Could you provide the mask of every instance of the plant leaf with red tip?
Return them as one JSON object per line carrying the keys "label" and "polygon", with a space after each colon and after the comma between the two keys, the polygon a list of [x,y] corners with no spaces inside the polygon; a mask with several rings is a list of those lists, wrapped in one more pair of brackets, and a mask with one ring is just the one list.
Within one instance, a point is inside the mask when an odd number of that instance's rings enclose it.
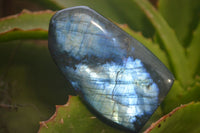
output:
{"label": "plant leaf with red tip", "polygon": [[48,26],[51,16],[55,13],[52,11],[48,10],[44,11],[32,12],[25,10],[24,9],[21,13],[3,18],[0,19],[0,42],[8,41],[12,40],[23,39],[47,39],[48,37]]}

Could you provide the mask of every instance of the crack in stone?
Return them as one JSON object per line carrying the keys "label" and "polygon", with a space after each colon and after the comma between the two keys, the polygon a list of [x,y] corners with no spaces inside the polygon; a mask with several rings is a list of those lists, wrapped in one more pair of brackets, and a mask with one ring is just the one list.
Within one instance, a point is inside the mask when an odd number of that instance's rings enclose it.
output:
{"label": "crack in stone", "polygon": [[121,68],[117,73],[116,75],[115,82],[115,86],[113,87],[112,96],[112,100],[114,100],[113,97],[115,90],[118,82],[117,78],[118,80],[119,73],[121,72]]}

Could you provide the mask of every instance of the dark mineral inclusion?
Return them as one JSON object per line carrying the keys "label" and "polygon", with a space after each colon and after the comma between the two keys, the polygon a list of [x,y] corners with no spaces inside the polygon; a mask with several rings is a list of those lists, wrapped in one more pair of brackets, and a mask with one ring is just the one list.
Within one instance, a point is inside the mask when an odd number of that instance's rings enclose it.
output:
{"label": "dark mineral inclusion", "polygon": [[155,56],[139,42],[108,20],[90,8],[82,6],[65,9],[57,12],[51,19],[49,29],[49,49],[51,54],[57,65],[64,75],[84,101],[99,114],[116,124],[121,126],[134,132],[138,132],[154,112],[166,95],[173,84],[174,77],[158,58]]}

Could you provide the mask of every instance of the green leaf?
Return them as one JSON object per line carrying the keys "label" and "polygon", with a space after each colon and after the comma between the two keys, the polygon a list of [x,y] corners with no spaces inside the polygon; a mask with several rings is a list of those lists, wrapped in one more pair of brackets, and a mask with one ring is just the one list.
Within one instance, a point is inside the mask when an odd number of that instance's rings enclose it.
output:
{"label": "green leaf", "polygon": [[199,68],[200,62],[200,51],[199,53],[200,45],[200,20],[198,26],[196,29],[193,34],[192,40],[187,50],[189,60],[188,63],[188,67],[189,65],[191,72],[192,70],[192,75],[194,75],[194,77]]}
{"label": "green leaf", "polygon": [[15,15],[0,19],[0,42],[18,39],[47,39],[47,34],[48,26],[51,16],[55,13],[53,12],[48,10],[46,11],[36,12],[32,12],[25,10],[19,14]]}
{"label": "green leaf", "polygon": [[18,29],[14,29],[7,32],[3,32],[5,33],[0,34],[0,42],[3,42],[15,40],[22,40],[37,39],[47,39],[48,37],[48,31],[41,29],[25,30]]}
{"label": "green leaf", "polygon": [[181,106],[175,109],[171,112],[168,114],[164,116],[150,127],[149,129],[144,132],[147,133],[170,133],[168,132],[177,133],[196,133],[200,132],[200,126],[199,128],[200,119],[199,112],[200,108],[200,104],[198,101],[197,103],[193,103]]}
{"label": "green leaf", "polygon": [[188,45],[191,40],[192,35],[193,31],[197,25],[198,20],[200,11],[200,1],[198,0],[159,0],[159,4],[158,7],[160,12],[175,32],[177,36],[177,37],[184,46],[188,46]]}
{"label": "green leaf", "polygon": [[13,42],[0,43],[0,61],[1,59],[0,68],[0,123],[1,127],[0,131],[5,132],[28,133],[34,133],[38,131],[39,125],[39,121],[47,119],[52,115],[55,110],[54,106],[57,104],[64,104],[67,99],[67,90],[63,88],[66,83],[64,79],[59,72],[56,66],[52,60],[48,51],[47,46],[47,41],[11,41]]}
{"label": "green leaf", "polygon": [[24,30],[28,30],[32,29],[39,28],[46,30],[48,30],[48,24],[52,15],[55,13],[49,10],[45,11],[31,12],[27,10],[23,10],[22,12],[16,15],[5,17],[7,18],[3,18],[0,20],[0,24],[1,30],[0,28],[0,33],[3,33],[7,31],[11,30],[15,28],[23,29]]}
{"label": "green leaf", "polygon": [[132,2],[129,0],[122,0],[124,1],[118,0],[108,0],[109,4],[112,5],[113,9],[119,16],[123,21],[123,23],[125,23],[129,25],[134,31],[138,31],[142,32],[143,35],[147,37],[152,37],[154,33],[154,29],[152,25],[141,9],[137,6],[137,4]]}
{"label": "green leaf", "polygon": [[62,9],[62,7],[58,5],[54,2],[51,0],[29,0],[43,6],[44,7],[48,9],[54,10],[58,10]]}
{"label": "green leaf", "polygon": [[[180,82],[185,87],[192,82],[192,76],[188,68],[186,57],[185,53],[183,48],[179,42],[173,30],[172,30],[164,19],[154,7],[146,0],[132,0],[132,1],[137,3],[140,8],[142,9],[153,25],[158,33],[158,34],[160,37],[169,56],[171,64],[172,64],[175,76]],[[189,71],[186,71],[187,70]]]}
{"label": "green leaf", "polygon": [[187,89],[182,88],[179,82],[177,81],[175,81],[173,86],[170,91],[161,105],[164,115],[165,114],[172,110],[174,108],[181,105],[181,104],[185,104],[192,101],[200,101],[200,83],[198,79],[196,79],[196,82],[192,86],[187,88]]}
{"label": "green leaf", "polygon": [[154,54],[169,68],[169,65],[167,57],[164,51],[160,48],[158,44],[151,42],[153,41],[149,38],[145,38],[141,33],[142,32],[135,32],[131,29],[127,26],[129,25],[119,25],[119,24],[117,25],[121,28],[136,39],[144,45]]}
{"label": "green leaf", "polygon": [[42,133],[46,133],[61,132],[66,131],[64,132],[77,133],[86,133],[90,132],[101,133],[123,133],[123,131],[121,131],[116,128],[114,128],[102,122],[91,113],[81,101],[78,96],[71,96],[67,104],[58,106],[57,107],[55,114],[48,120],[46,121],[40,122],[40,128],[39,132]]}

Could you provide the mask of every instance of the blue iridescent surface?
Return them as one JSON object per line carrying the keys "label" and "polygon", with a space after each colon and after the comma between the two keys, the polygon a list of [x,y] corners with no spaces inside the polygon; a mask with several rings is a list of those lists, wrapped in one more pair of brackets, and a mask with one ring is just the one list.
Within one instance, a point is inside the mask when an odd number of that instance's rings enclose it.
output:
{"label": "blue iridescent surface", "polygon": [[139,42],[130,36],[111,22],[100,15],[90,8],[81,6],[82,7],[75,7],[62,10],[58,12],[52,17],[49,28],[49,50],[56,63],[66,78],[77,91],[84,101],[95,110],[104,117],[124,127],[136,132],[140,130],[159,105],[166,95],[173,84],[174,77],[162,63],[148,50]]}

